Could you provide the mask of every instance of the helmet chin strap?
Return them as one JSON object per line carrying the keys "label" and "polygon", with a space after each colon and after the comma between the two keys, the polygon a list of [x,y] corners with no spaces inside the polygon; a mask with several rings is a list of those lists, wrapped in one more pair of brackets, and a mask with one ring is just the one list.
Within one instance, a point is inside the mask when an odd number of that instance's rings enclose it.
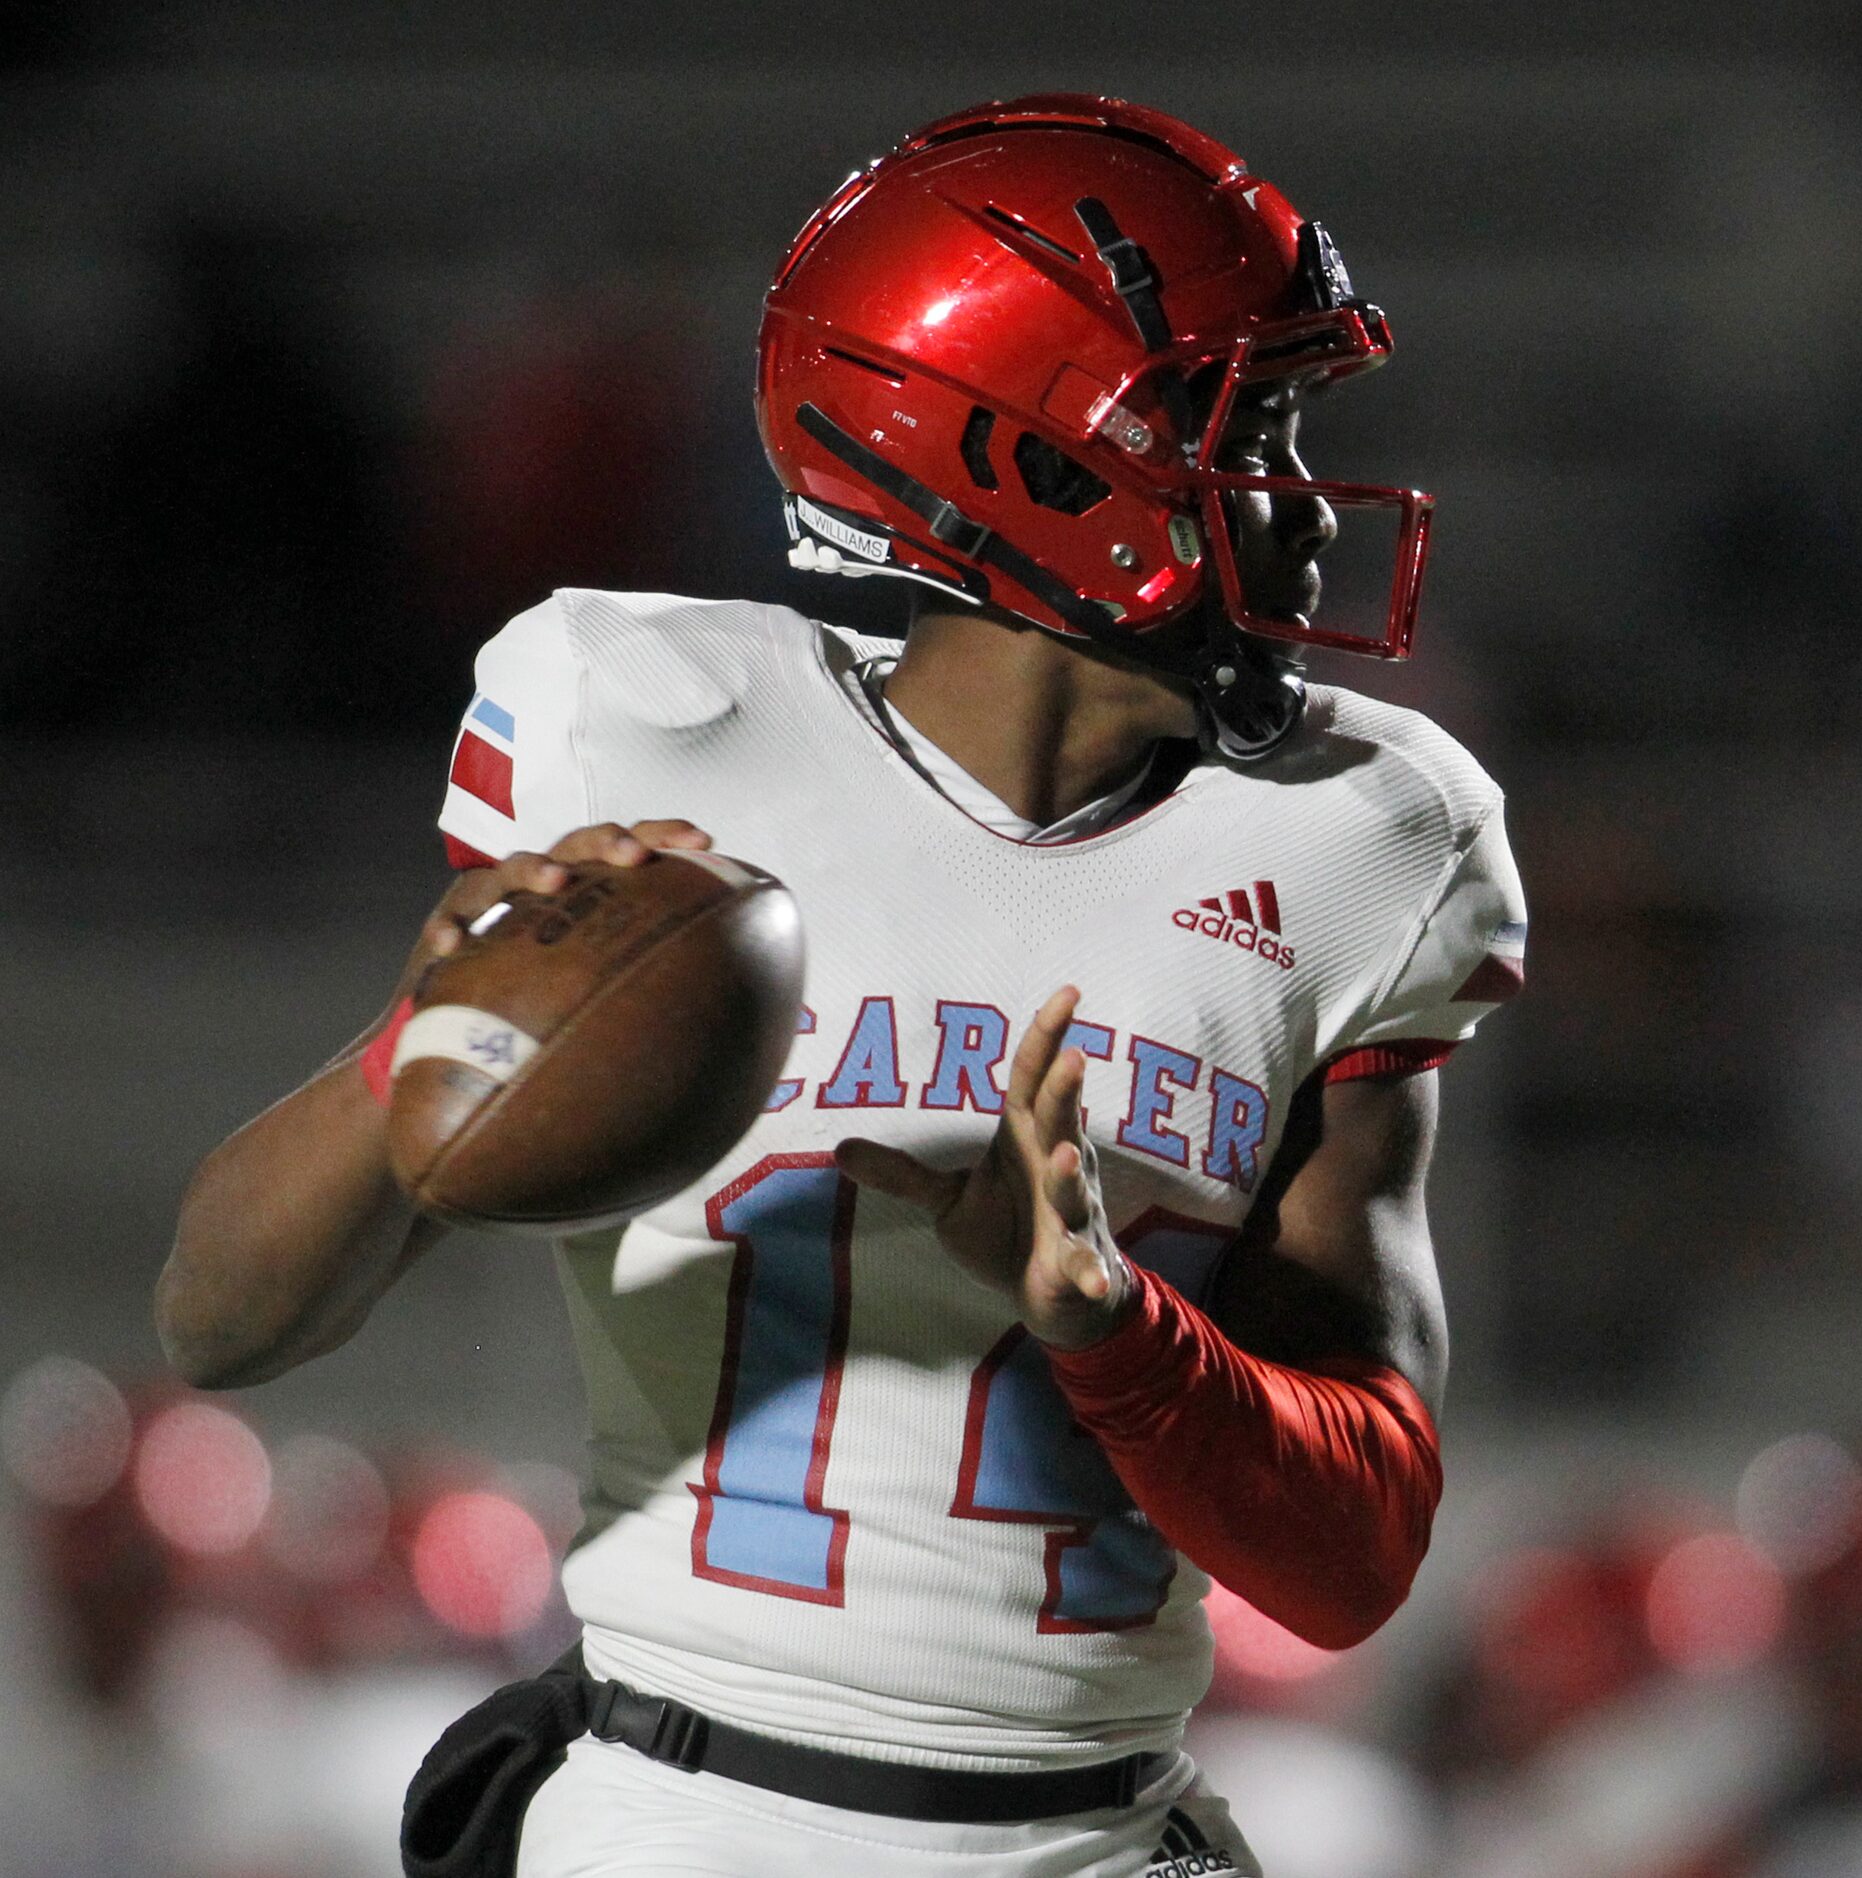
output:
{"label": "helmet chin strap", "polygon": [[[1039,599],[1090,642],[1118,658],[1192,683],[1209,745],[1233,761],[1259,761],[1272,753],[1299,724],[1305,701],[1304,681],[1271,653],[1250,643],[1224,614],[1221,628],[1211,624],[1200,647],[1185,660],[1146,651],[1142,637],[1119,628],[1097,603],[1084,599],[1044,566],[892,462],[872,450],[811,403],[804,402],[795,413],[798,425],[851,469],[925,521],[932,538],[957,553],[996,568]],[[816,572],[905,574],[947,592],[962,592],[954,583],[895,567],[851,567],[837,551],[812,543],[812,565],[798,557],[800,541],[790,557],[793,564]]]}
{"label": "helmet chin strap", "polygon": [[1305,680],[1289,660],[1248,637],[1225,618],[1211,623],[1195,650],[1174,656],[1147,645],[1143,635],[1116,632],[1093,639],[1124,662],[1190,683],[1197,708],[1202,743],[1230,761],[1258,762],[1272,755],[1299,726],[1306,702]]}
{"label": "helmet chin strap", "polygon": [[1299,726],[1306,703],[1305,679],[1291,659],[1239,629],[1226,615],[1204,615],[1200,637],[1180,650],[1133,635],[1120,650],[1129,662],[1189,682],[1196,702],[1203,745],[1232,761],[1255,762],[1271,756]]}
{"label": "helmet chin strap", "polygon": [[1225,656],[1213,647],[1192,678],[1206,743],[1231,760],[1250,762],[1267,758],[1291,735],[1302,719],[1307,691],[1301,674],[1273,655],[1246,644],[1237,632],[1237,651]]}

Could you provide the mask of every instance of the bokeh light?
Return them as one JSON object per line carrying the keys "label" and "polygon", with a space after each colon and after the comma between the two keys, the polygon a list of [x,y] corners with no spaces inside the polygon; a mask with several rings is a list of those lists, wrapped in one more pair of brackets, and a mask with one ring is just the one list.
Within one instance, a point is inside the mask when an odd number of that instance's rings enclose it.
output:
{"label": "bokeh light", "polygon": [[1613,1552],[1529,1546],[1490,1562],[1473,1587],[1476,1645],[1483,1672],[1510,1692],[1519,1714],[1535,1729],[1584,1712],[1627,1689],[1648,1666],[1642,1619],[1640,1578],[1629,1561]]}
{"label": "bokeh light", "polygon": [[535,1517],[507,1497],[489,1492],[461,1492],[444,1495],[424,1514],[413,1541],[412,1560],[416,1585],[430,1612],[445,1625],[470,1637],[491,1639],[513,1635],[529,1627],[543,1613],[553,1581],[553,1563],[548,1543]]}
{"label": "bokeh light", "polygon": [[1660,1560],[1650,1580],[1645,1607],[1649,1638],[1658,1655],[1671,1667],[1689,1674],[1709,1674],[1742,1668],[1762,1658],[1779,1636],[1785,1605],[1783,1582],[1775,1566],[1735,1532],[1709,1532],[1681,1541]]}
{"label": "bokeh light", "polygon": [[0,1452],[11,1475],[29,1495],[44,1504],[72,1508],[92,1505],[117,1482],[130,1455],[133,1419],[121,1393],[99,1370],[70,1356],[47,1355],[19,1372],[0,1401]]}
{"label": "bokeh light", "polygon": [[260,1438],[236,1415],[210,1404],[186,1400],[158,1413],[143,1430],[134,1461],[134,1485],[139,1504],[152,1527],[176,1549],[201,1556],[233,1552],[253,1538],[265,1516],[273,1489],[270,1463]]}
{"label": "bokeh light", "polygon": [[310,1584],[331,1585],[347,1583],[368,1571],[381,1556],[389,1528],[390,1500],[382,1475],[364,1455],[345,1443],[315,1434],[299,1434],[282,1444],[274,1460],[272,1500],[260,1535],[267,1555],[292,1576]]}
{"label": "bokeh light", "polygon": [[1741,1535],[1787,1575],[1798,1576],[1817,1571],[1839,1557],[1862,1528],[1862,1468],[1841,1444],[1820,1433],[1802,1433],[1777,1441],[1760,1452],[1743,1471],[1736,1493],[1736,1521]]}
{"label": "bokeh light", "polygon": [[546,1461],[512,1463],[500,1468],[492,1486],[517,1502],[535,1517],[555,1552],[565,1552],[582,1526],[581,1489],[577,1477],[567,1469]]}
{"label": "bokeh light", "polygon": [[1205,1606],[1214,1635],[1218,1660],[1224,1670],[1269,1682],[1300,1682],[1317,1675],[1341,1661],[1340,1653],[1326,1651],[1299,1638],[1235,1594],[1216,1584],[1211,1589]]}
{"label": "bokeh light", "polygon": [[[1386,1750],[1349,1732],[1283,1715],[1211,1713],[1205,1709],[1193,1716],[1185,1743],[1210,1785],[1227,1799],[1235,1818],[1245,1821],[1248,1844],[1270,1878],[1441,1878],[1449,1868],[1439,1845],[1440,1828],[1421,1783]],[[1201,1857],[1186,1848],[1174,1865],[1187,1878],[1196,1872],[1234,1873],[1238,1868],[1219,1852]],[[1161,1861],[1151,1870],[1170,1872],[1173,1865]]]}

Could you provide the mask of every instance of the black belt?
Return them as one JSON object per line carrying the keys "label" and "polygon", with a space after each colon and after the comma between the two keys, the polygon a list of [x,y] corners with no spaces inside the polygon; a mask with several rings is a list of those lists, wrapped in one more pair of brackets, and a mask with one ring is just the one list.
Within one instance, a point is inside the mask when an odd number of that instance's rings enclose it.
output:
{"label": "black belt", "polygon": [[620,1683],[584,1678],[590,1732],[601,1739],[623,1743],[653,1759],[691,1772],[700,1770],[812,1802],[900,1818],[948,1823],[994,1823],[1023,1821],[1133,1803],[1139,1790],[1166,1770],[1176,1757],[1168,1752],[1140,1753],[1082,1767],[1038,1772],[976,1772],[884,1762],[768,1738],[708,1717],[669,1699],[641,1694]]}

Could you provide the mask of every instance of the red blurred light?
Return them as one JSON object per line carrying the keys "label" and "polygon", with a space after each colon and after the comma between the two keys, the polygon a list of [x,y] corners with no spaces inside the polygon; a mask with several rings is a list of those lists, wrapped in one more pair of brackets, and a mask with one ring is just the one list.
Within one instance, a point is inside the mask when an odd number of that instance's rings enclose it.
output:
{"label": "red blurred light", "polygon": [[1709,1532],[1684,1541],[1664,1555],[1650,1579],[1646,1601],[1647,1632],[1657,1653],[1669,1666],[1689,1674],[1706,1674],[1743,1667],[1762,1658],[1778,1637],[1786,1605],[1782,1579],[1776,1568],[1736,1533]]}
{"label": "red blurred light", "polygon": [[1639,1631],[1640,1582],[1631,1579],[1617,1560],[1573,1550],[1530,1548],[1496,1559],[1475,1587],[1479,1658],[1486,1674],[1514,1690],[1547,1717],[1574,1714],[1619,1692],[1644,1666]]}
{"label": "red blurred light", "polygon": [[263,1520],[271,1497],[271,1467],[261,1440],[238,1416],[203,1402],[181,1402],[156,1414],[148,1423],[136,1449],[133,1478],[136,1497],[145,1517],[160,1536],[181,1551],[201,1555],[230,1554],[251,1539]]}
{"label": "red blurred light", "polygon": [[1219,1585],[1213,1585],[1204,1606],[1213,1631],[1219,1665],[1223,1670],[1271,1682],[1297,1682],[1309,1679],[1338,1664],[1342,1653],[1326,1651],[1299,1638],[1243,1599]]}
{"label": "red blurred light", "polygon": [[546,1605],[553,1580],[553,1564],[548,1544],[537,1520],[510,1499],[483,1491],[448,1494],[434,1503],[421,1520],[412,1547],[413,1574],[422,1599],[438,1621],[466,1635],[486,1639],[511,1636],[534,1624]]}

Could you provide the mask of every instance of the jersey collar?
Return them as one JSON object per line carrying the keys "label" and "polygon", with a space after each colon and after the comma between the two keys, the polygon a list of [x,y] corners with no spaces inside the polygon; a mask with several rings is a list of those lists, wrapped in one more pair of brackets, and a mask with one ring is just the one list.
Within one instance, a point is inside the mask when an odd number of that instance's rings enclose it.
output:
{"label": "jersey collar", "polygon": [[1155,764],[1155,750],[1124,784],[1044,827],[1020,815],[909,722],[883,695],[883,683],[897,659],[882,656],[861,661],[849,671],[844,682],[857,704],[917,772],[964,813],[991,832],[1028,845],[1050,845],[1087,838],[1114,824],[1143,789]]}

